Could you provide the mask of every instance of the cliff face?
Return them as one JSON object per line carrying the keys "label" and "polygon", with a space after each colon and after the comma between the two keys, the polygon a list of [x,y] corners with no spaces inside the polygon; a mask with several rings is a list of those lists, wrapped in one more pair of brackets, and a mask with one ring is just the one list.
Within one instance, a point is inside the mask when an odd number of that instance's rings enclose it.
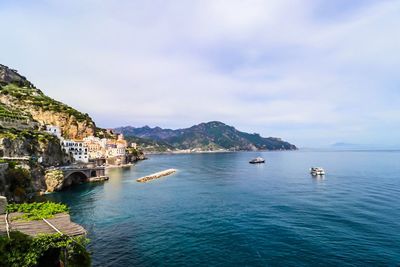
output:
{"label": "cliff face", "polygon": [[94,122],[89,119],[82,120],[78,121],[76,117],[67,113],[57,112],[50,111],[39,108],[34,108],[29,111],[33,119],[42,124],[47,124],[59,126],[62,131],[64,137],[70,139],[81,139],[85,137],[90,136],[95,134],[95,126]]}
{"label": "cliff face", "polygon": [[[64,106],[59,106],[62,108],[59,108],[54,104],[51,109],[44,104],[30,101],[30,96],[20,97],[11,94],[6,90],[10,88],[6,86],[6,89],[0,89],[0,103],[13,112],[17,112],[21,115],[26,116],[39,123],[45,125],[55,125],[60,127],[65,138],[72,139],[81,139],[87,136],[95,134],[95,124],[92,119],[84,114],[79,114],[76,116],[75,112],[69,112],[74,109],[68,107],[63,110]],[[19,91],[14,88],[14,94]]]}
{"label": "cliff face", "polygon": [[26,131],[8,130],[0,129],[0,157],[13,158],[29,158],[29,159],[39,163],[45,167],[63,165],[70,160],[68,155],[64,153],[61,147],[60,142],[56,137],[48,134],[31,131]]}
{"label": "cliff face", "polygon": [[11,69],[8,67],[1,64],[0,65],[0,85],[6,85],[10,83],[13,83],[19,86],[23,87],[34,88],[34,85],[28,81],[25,77],[21,75],[15,70]]}
{"label": "cliff face", "polygon": [[[6,175],[3,184],[3,193],[9,198],[19,201],[26,199],[32,193],[46,190],[45,176],[45,171],[46,167],[63,165],[70,161],[69,155],[65,154],[62,149],[59,140],[54,136],[41,132],[24,130],[20,131],[13,129],[0,129],[0,157],[4,157],[9,164],[20,166],[14,169],[6,170],[11,173]],[[24,177],[24,172],[20,172],[18,168],[29,171],[29,176]],[[22,179],[24,182],[20,183]]]}
{"label": "cliff face", "polygon": [[20,201],[39,191],[46,191],[45,171],[47,167],[65,165],[72,161],[70,156],[65,154],[57,137],[48,134],[39,130],[45,125],[56,125],[60,127],[64,138],[71,139],[81,139],[87,136],[96,134],[96,128],[95,124],[88,114],[82,113],[71,107],[49,97],[16,71],[0,64],[0,157],[2,157],[0,164],[8,164],[8,168],[3,170],[3,178],[0,185],[0,193],[2,192],[12,199]]}
{"label": "cliff face", "polygon": [[53,99],[45,95],[42,91],[38,89],[24,77],[20,75],[14,70],[10,69],[6,66],[0,65],[0,119],[4,117],[19,117],[24,118],[46,125],[56,125],[60,127],[65,138],[72,139],[81,139],[84,137],[95,134],[96,127],[94,122],[88,114],[82,113],[71,107]]}

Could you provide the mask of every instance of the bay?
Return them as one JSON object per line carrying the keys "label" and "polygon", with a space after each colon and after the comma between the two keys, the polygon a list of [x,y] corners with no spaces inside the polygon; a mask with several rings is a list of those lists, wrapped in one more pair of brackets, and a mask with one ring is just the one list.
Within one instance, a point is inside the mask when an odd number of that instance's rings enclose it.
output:
{"label": "bay", "polygon": [[[261,152],[215,153],[171,155],[151,155],[150,159],[139,163],[130,169],[111,169],[108,174],[111,179],[103,184],[83,184],[59,193],[48,195],[49,199],[65,203],[70,206],[72,219],[86,228],[89,232],[90,243],[89,248],[93,254],[93,266],[367,266],[399,266],[400,259],[400,151],[284,151],[278,152]],[[147,183],[137,183],[136,178],[169,168],[176,168],[178,173]],[[327,173],[324,178],[314,178],[308,173],[311,166],[323,166]],[[266,159],[266,164],[252,165],[247,162],[257,156],[261,156]]]}

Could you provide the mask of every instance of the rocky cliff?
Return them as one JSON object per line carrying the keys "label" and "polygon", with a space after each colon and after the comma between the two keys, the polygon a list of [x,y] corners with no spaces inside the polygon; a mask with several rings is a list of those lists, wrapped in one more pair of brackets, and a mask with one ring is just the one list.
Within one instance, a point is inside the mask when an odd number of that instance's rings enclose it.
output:
{"label": "rocky cliff", "polygon": [[24,77],[19,74],[16,70],[13,70],[3,65],[0,65],[0,119],[5,118],[10,118],[26,119],[46,125],[56,125],[60,127],[65,138],[74,139],[80,139],[89,135],[94,135],[96,131],[96,125],[89,115],[82,113],[71,107],[53,99],[47,96]]}
{"label": "rocky cliff", "polygon": [[16,201],[23,200],[39,191],[44,191],[47,187],[45,177],[47,167],[64,165],[71,161],[70,156],[65,154],[58,138],[41,131],[45,125],[56,125],[61,128],[63,137],[70,139],[79,139],[102,131],[97,129],[95,124],[88,114],[82,113],[71,107],[49,97],[16,71],[0,64],[0,158],[0,164],[7,164],[7,168],[3,167],[0,182],[0,193]]}
{"label": "rocky cliff", "polygon": [[35,88],[33,84],[27,80],[24,76],[20,75],[17,71],[8,67],[4,65],[0,64],[0,85],[6,85],[12,83],[18,86],[23,87],[31,88]]}
{"label": "rocky cliff", "polygon": [[[35,192],[47,190],[44,177],[46,167],[63,165],[72,160],[65,154],[61,147],[58,139],[54,136],[41,132],[26,130],[21,131],[14,129],[0,129],[0,155],[3,159],[2,161],[9,164],[12,168],[6,169],[4,176],[2,190],[7,197],[16,200],[21,200],[25,199]],[[25,170],[27,171],[20,171],[20,169]]]}

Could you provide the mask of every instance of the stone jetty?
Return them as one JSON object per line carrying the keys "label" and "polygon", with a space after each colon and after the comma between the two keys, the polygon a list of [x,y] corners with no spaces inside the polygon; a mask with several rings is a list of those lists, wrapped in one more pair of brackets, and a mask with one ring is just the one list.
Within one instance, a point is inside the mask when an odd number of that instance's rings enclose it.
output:
{"label": "stone jetty", "polygon": [[135,181],[143,183],[156,179],[158,179],[162,177],[170,175],[176,172],[176,169],[169,169],[159,172],[146,176],[140,178]]}

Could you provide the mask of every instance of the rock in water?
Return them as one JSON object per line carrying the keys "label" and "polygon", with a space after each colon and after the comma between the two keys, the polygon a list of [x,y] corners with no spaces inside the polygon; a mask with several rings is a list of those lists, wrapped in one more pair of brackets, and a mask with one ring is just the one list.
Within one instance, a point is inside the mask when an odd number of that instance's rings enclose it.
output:
{"label": "rock in water", "polygon": [[62,188],[64,177],[64,175],[62,171],[60,170],[49,170],[51,171],[47,171],[45,175],[45,179],[46,187],[47,187],[46,192],[52,192],[61,190]]}

